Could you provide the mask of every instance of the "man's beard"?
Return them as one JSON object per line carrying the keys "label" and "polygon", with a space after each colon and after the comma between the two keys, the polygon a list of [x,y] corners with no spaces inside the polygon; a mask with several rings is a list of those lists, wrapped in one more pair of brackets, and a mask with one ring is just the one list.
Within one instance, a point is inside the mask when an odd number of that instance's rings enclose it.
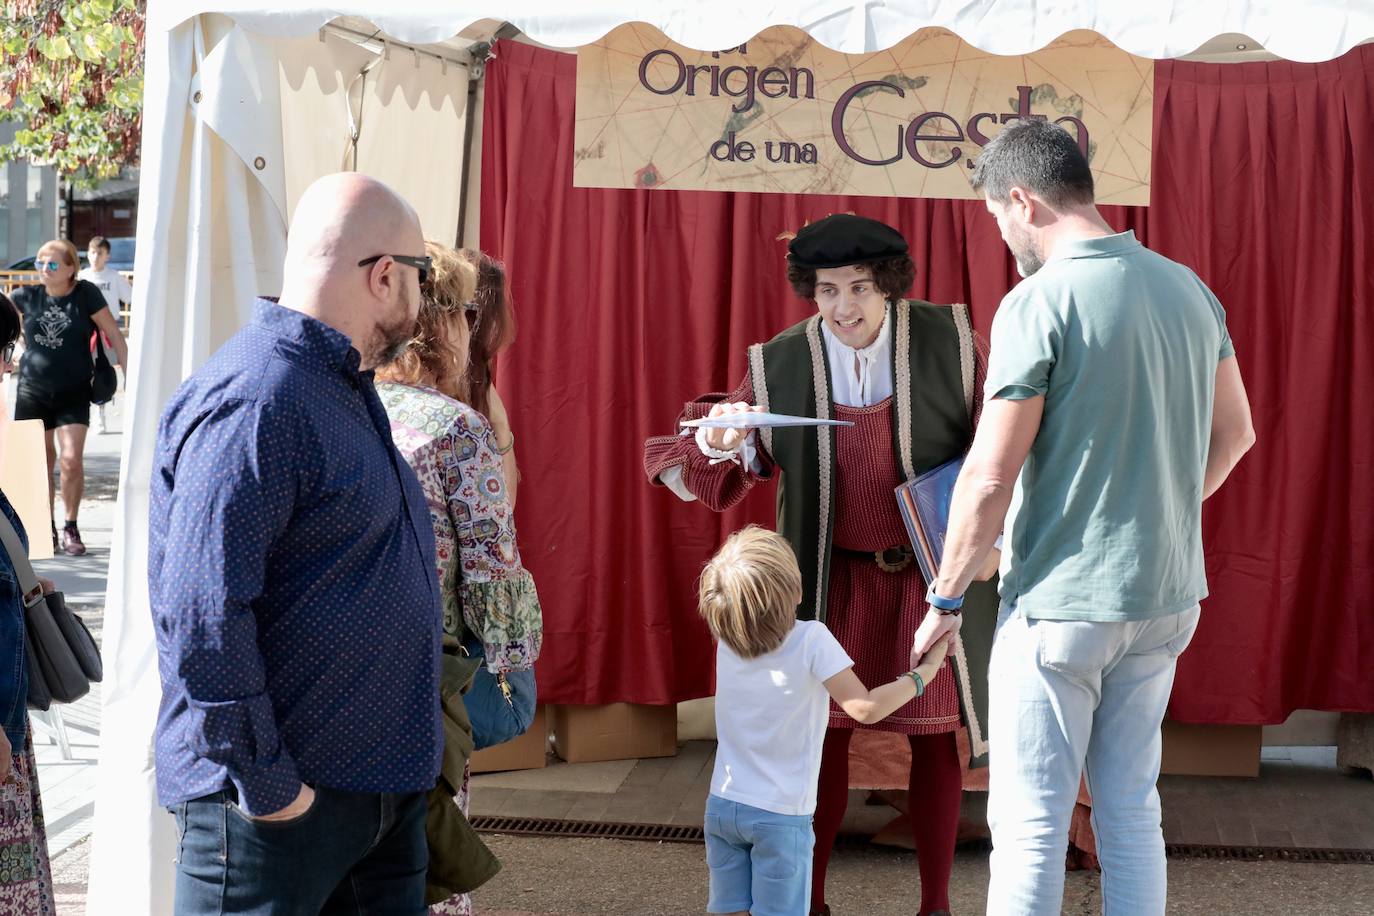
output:
{"label": "man's beard", "polygon": [[386,365],[396,360],[407,350],[413,339],[413,327],[407,322],[404,326],[394,326],[387,328],[377,327],[377,343],[378,355],[374,364],[378,366]]}
{"label": "man's beard", "polygon": [[1019,274],[1024,278],[1031,276],[1044,266],[1044,259],[1032,237],[1014,224],[1009,231],[1008,246],[1014,256]]}
{"label": "man's beard", "polygon": [[377,324],[374,329],[370,348],[374,356],[371,365],[375,367],[387,365],[401,356],[413,341],[416,331],[416,320],[411,318],[410,302],[405,292],[398,303],[400,315],[390,322]]}

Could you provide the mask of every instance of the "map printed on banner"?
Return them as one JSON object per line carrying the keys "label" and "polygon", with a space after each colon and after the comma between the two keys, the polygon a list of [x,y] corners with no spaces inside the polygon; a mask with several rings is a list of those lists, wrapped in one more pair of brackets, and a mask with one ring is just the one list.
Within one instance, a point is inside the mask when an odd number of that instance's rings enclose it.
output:
{"label": "map printed on banner", "polygon": [[1033,54],[1011,57],[987,54],[942,29],[923,29],[892,48],[871,54],[848,55],[830,50],[793,26],[769,28],[738,48],[703,53],[676,44],[650,25],[628,23],[578,51],[574,186],[976,199],[969,179],[980,148],[1009,120],[1039,116],[1063,125],[1085,150],[1094,174],[1098,203],[1148,205],[1152,139],[1153,61],[1128,54],[1095,33],[1077,30]]}

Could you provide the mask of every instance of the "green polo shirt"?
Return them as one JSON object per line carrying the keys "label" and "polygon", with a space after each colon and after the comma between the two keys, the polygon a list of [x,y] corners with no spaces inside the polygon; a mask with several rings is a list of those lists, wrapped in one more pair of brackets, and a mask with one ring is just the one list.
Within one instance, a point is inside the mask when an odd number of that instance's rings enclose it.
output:
{"label": "green polo shirt", "polygon": [[1043,267],[1006,295],[993,322],[986,398],[1046,397],[1042,424],[1015,487],[1002,566],[1001,595],[1031,618],[1108,621],[1139,620],[1183,611],[1207,596],[1201,532],[1201,505],[1218,361],[1234,355],[1221,304],[1192,271],[1147,249],[1129,232],[1106,237],[1062,243]]}

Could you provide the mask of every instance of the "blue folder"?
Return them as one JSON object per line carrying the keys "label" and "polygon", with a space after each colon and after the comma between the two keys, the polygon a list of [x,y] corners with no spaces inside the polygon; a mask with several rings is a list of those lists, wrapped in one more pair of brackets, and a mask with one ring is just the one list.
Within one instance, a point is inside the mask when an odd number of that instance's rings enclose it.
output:
{"label": "blue folder", "polygon": [[898,505],[915,553],[915,557],[927,584],[935,580],[942,559],[954,487],[963,464],[962,456],[938,466],[898,486],[895,491]]}

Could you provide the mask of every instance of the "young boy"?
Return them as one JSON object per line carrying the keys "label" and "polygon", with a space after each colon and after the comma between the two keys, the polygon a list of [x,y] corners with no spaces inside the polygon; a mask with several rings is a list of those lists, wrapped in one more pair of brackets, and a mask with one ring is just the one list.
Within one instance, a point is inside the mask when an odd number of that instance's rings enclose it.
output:
{"label": "young boy", "polygon": [[[118,322],[121,314],[121,303],[132,303],[132,287],[120,272],[108,266],[111,254],[110,242],[102,236],[93,236],[88,245],[88,266],[79,272],[78,277],[89,281],[99,288],[112,314]],[[97,404],[100,434],[108,432],[105,403]],[[118,365],[117,357],[108,338],[103,338],[102,343],[112,364]],[[96,336],[101,334],[97,330],[92,339],[92,353],[94,353]]]}
{"label": "young boy", "polygon": [[853,671],[853,662],[823,623],[794,619],[802,594],[801,574],[791,547],[779,534],[751,525],[731,536],[707,565],[699,583],[699,609],[718,643],[716,701],[718,749],[705,818],[707,861],[710,872],[709,913],[763,916],[805,916],[809,909],[813,838],[812,827],[821,754],[831,698],[851,717],[863,724],[882,720],[921,693],[942,668],[948,642],[942,640],[923,657],[918,667],[892,682],[868,691]]}

